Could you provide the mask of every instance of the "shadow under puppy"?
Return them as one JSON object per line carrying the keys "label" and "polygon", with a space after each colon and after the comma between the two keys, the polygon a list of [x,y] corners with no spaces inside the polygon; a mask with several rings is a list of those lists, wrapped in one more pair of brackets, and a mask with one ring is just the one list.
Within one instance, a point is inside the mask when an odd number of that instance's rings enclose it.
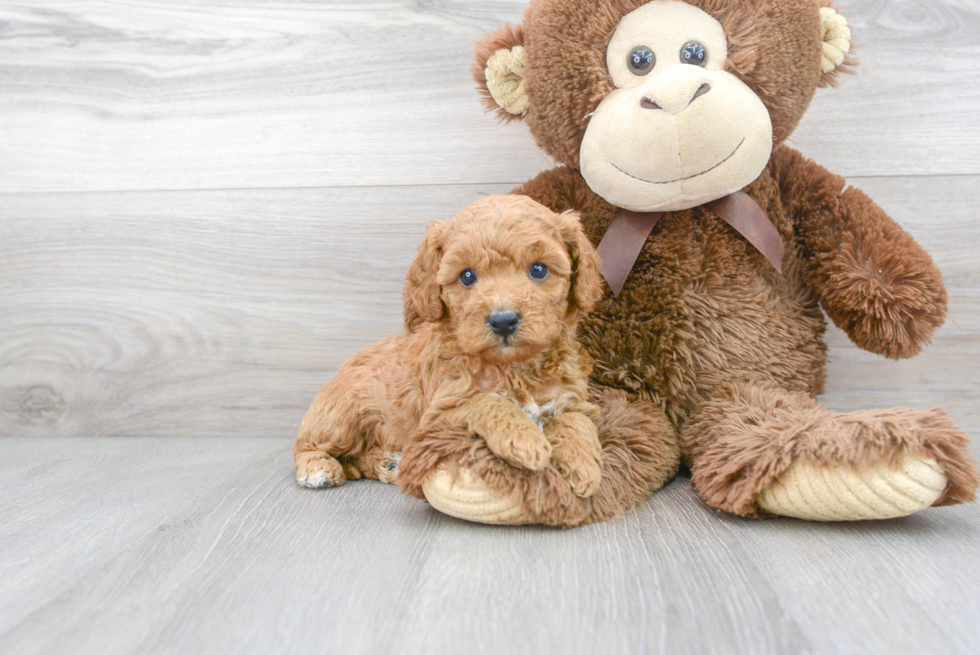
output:
{"label": "shadow under puppy", "polygon": [[[304,420],[293,451],[298,484],[312,488],[334,486],[362,476],[395,483],[401,450],[411,438],[444,431],[486,450],[510,466],[534,472],[552,465],[577,497],[591,497],[600,485],[602,465],[597,406],[590,401],[587,379],[592,365],[575,337],[575,325],[602,295],[596,253],[582,231],[576,213],[557,214],[524,196],[490,196],[473,204],[448,221],[432,221],[407,276],[405,291],[407,332],[364,349],[353,356],[318,394]],[[505,515],[481,518],[486,522],[507,522]],[[408,490],[420,495],[420,486],[411,481]]]}

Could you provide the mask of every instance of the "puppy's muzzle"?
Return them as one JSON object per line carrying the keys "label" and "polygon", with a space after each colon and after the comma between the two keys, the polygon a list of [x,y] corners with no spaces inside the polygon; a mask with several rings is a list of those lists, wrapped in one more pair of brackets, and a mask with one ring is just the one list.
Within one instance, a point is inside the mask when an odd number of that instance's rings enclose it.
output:
{"label": "puppy's muzzle", "polygon": [[487,324],[494,333],[502,337],[506,338],[513,334],[518,329],[521,319],[520,315],[515,311],[507,308],[503,310],[495,310],[488,315]]}

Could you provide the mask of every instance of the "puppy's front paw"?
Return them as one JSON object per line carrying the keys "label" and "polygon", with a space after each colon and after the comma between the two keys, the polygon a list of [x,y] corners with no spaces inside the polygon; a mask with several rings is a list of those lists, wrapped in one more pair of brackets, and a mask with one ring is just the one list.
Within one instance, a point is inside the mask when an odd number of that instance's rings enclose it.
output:
{"label": "puppy's front paw", "polygon": [[297,483],[302,486],[310,488],[318,488],[338,486],[342,485],[346,480],[344,468],[336,459],[321,451],[298,452],[295,457],[295,467]]}
{"label": "puppy's front paw", "polygon": [[552,447],[542,432],[535,426],[528,421],[527,426],[519,425],[512,425],[490,438],[485,439],[489,448],[493,453],[515,466],[537,471],[543,468],[551,461]]}
{"label": "puppy's front paw", "polygon": [[560,414],[552,421],[545,431],[553,446],[552,460],[558,470],[570,484],[575,494],[583,498],[588,498],[598,490],[602,473],[601,446],[596,425],[585,413],[578,411],[571,411]]}
{"label": "puppy's front paw", "polygon": [[583,498],[591,497],[598,489],[601,480],[602,472],[601,459],[598,452],[592,453],[590,448],[583,448],[570,447],[572,444],[564,444],[555,447],[552,454],[552,460],[556,467],[562,475],[570,484],[575,494]]}

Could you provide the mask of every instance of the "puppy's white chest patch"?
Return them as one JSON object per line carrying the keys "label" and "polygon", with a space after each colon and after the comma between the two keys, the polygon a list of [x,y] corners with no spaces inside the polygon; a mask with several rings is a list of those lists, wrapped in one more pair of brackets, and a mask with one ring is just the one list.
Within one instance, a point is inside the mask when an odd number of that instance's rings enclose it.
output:
{"label": "puppy's white chest patch", "polygon": [[550,422],[568,410],[575,400],[575,396],[571,393],[557,394],[550,400],[542,404],[537,403],[529,394],[524,397],[529,399],[525,404],[512,396],[494,393],[513,403],[523,411],[530,421],[543,431]]}
{"label": "puppy's white chest patch", "polygon": [[551,400],[543,405],[539,405],[535,403],[528,404],[521,407],[530,420],[534,423],[543,431],[545,426],[549,420],[554,418],[558,415],[554,412],[556,400]]}

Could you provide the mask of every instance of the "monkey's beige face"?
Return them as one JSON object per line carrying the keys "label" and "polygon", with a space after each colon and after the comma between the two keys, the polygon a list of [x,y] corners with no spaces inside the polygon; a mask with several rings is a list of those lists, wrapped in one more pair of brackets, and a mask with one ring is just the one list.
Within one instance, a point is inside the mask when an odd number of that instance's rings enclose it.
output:
{"label": "monkey's beige face", "polygon": [[580,152],[581,172],[591,188],[610,203],[634,211],[672,211],[696,206],[736,191],[755,180],[767,164],[772,150],[772,126],[768,111],[757,95],[735,76],[724,70],[728,46],[722,25],[707,13],[686,3],[669,0],[655,0],[624,16],[607,47],[606,65],[616,88],[600,102],[586,129]]}
{"label": "monkey's beige face", "polygon": [[542,217],[517,213],[493,219],[479,218],[451,226],[438,271],[437,281],[460,347],[467,352],[496,363],[522,361],[535,355],[556,342],[567,319],[572,270],[571,260],[557,228]]}

